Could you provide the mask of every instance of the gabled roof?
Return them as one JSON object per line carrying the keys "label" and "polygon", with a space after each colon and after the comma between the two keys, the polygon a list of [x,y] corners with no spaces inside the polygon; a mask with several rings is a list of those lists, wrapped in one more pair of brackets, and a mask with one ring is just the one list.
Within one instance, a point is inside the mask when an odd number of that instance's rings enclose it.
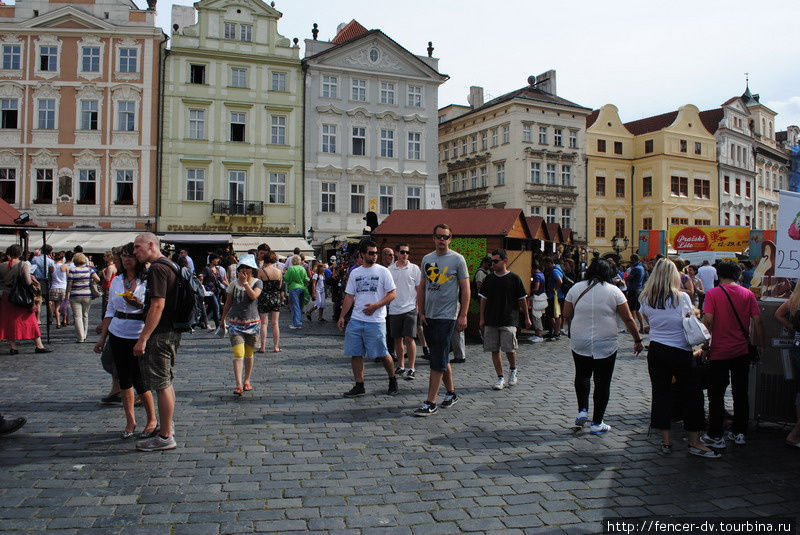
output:
{"label": "gabled roof", "polygon": [[559,225],[556,223],[544,223],[548,240],[555,243],[561,243],[561,238],[559,234]]}
{"label": "gabled roof", "polygon": [[436,209],[434,210],[394,210],[376,229],[372,234],[379,235],[389,235],[428,236],[432,234],[433,227],[439,223],[445,223],[450,226],[455,237],[468,236],[505,236],[512,228],[522,215],[522,210],[518,209]]}
{"label": "gabled roof", "polygon": [[368,32],[368,30],[354,19],[353,19],[343,27],[331,41],[333,44],[340,44],[360,36]]}
{"label": "gabled roof", "polygon": [[537,216],[527,216],[525,219],[531,236],[534,240],[541,229],[546,235],[546,231],[542,229],[544,221],[543,217]]}
{"label": "gabled roof", "polygon": [[733,97],[732,97],[723,103],[722,104],[721,106],[726,106],[731,104],[738,100],[739,100],[743,97],[735,96]]}
{"label": "gabled roof", "polygon": [[97,29],[112,30],[118,27],[106,20],[98,18],[71,5],[67,5],[63,7],[23,21],[19,23],[20,27],[28,28],[41,27],[51,27],[55,24],[67,20],[75,21],[91,29]]}
{"label": "gabled roof", "polygon": [[724,116],[724,111],[721,107],[716,109],[708,110],[700,112],[699,114],[701,121],[705,127],[711,134],[715,134],[719,127],[719,125]]}
{"label": "gabled roof", "polygon": [[586,118],[586,127],[587,129],[591,127],[596,121],[599,115],[600,111],[601,110],[597,109],[591,112]]}
{"label": "gabled roof", "polygon": [[639,135],[660,130],[669,126],[674,122],[678,115],[678,111],[675,111],[646,118],[623,124],[633,135]]}

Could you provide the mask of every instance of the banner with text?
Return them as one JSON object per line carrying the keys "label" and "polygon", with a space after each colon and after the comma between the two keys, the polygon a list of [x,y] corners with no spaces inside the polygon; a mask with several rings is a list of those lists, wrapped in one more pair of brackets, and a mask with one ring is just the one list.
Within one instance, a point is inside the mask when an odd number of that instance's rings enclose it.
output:
{"label": "banner with text", "polygon": [[800,193],[780,190],[779,195],[779,208],[776,235],[776,256],[774,263],[776,277],[795,278],[800,277]]}
{"label": "banner with text", "polygon": [[750,227],[715,226],[669,226],[669,241],[675,251],[712,251],[741,252],[748,247],[750,240]]}

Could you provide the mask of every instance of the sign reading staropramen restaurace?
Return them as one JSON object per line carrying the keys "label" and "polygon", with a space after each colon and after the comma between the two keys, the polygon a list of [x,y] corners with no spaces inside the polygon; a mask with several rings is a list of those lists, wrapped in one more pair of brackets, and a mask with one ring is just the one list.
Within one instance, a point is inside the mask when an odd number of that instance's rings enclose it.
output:
{"label": "sign reading staropramen restaurace", "polygon": [[211,225],[203,224],[201,225],[168,225],[166,230],[176,232],[209,232],[232,233],[276,234],[289,234],[289,227],[268,227],[258,226],[236,225]]}

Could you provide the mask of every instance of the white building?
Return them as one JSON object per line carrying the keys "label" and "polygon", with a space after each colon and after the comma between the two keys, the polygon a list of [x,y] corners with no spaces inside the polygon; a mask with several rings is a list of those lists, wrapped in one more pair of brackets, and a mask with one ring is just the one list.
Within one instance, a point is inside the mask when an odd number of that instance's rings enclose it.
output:
{"label": "white building", "polygon": [[306,56],[303,62],[305,73],[305,225],[314,228],[314,244],[332,236],[361,232],[365,224],[363,219],[367,211],[377,212],[379,221],[394,209],[428,209],[441,207],[437,177],[437,130],[438,86],[449,78],[438,72],[438,59],[432,57],[433,47],[428,43],[428,56],[415,56],[379,30],[367,30],[354,20],[340,26],[332,41],[319,41],[315,24],[314,39],[305,41]]}

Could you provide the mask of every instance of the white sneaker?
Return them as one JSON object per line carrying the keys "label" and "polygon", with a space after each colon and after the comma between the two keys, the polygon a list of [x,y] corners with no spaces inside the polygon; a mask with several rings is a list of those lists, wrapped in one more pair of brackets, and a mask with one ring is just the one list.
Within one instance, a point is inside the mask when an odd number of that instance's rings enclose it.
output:
{"label": "white sneaker", "polygon": [[568,336],[568,331],[562,328],[560,331],[560,335],[567,336]]}
{"label": "white sneaker", "polygon": [[700,437],[700,441],[705,445],[712,448],[717,449],[726,449],[726,444],[724,438],[715,438],[711,437],[707,434],[704,434]]}
{"label": "white sneaker", "polygon": [[732,441],[738,445],[746,445],[746,440],[745,435],[741,433],[735,434],[732,432],[728,431],[725,437],[727,440]]}
{"label": "white sneaker", "polygon": [[513,386],[517,384],[518,382],[518,377],[517,370],[515,369],[510,371],[510,376],[508,382],[508,386]]}
{"label": "white sneaker", "polygon": [[500,390],[504,389],[506,385],[506,380],[502,377],[498,377],[496,382],[493,387],[494,390]]}
{"label": "white sneaker", "polygon": [[588,411],[586,410],[580,410],[577,416],[574,421],[574,424],[579,427],[583,427],[586,422],[588,419]]}
{"label": "white sneaker", "polygon": [[599,424],[592,424],[590,428],[590,433],[592,434],[599,435],[607,433],[611,428],[607,423],[602,422]]}
{"label": "white sneaker", "polygon": [[545,338],[534,335],[534,336],[529,337],[529,341],[533,343],[537,343],[544,342],[544,339]]}

